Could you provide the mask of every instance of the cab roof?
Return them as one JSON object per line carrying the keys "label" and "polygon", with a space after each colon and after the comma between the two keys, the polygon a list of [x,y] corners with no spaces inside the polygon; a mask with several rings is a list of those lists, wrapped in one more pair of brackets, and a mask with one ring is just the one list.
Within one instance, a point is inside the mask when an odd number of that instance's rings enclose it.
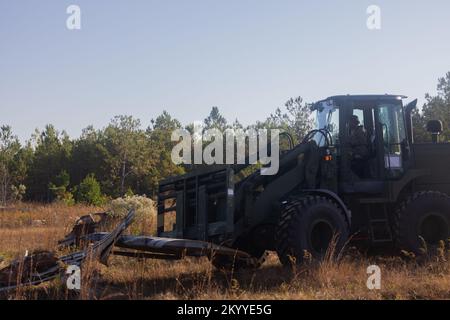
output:
{"label": "cab roof", "polygon": [[408,97],[403,95],[382,94],[369,94],[367,95],[338,95],[332,96],[324,100],[335,99],[343,99],[364,100],[371,100],[390,99],[395,99],[400,100],[405,99]]}
{"label": "cab roof", "polygon": [[369,94],[365,95],[339,95],[331,96],[327,98],[317,102],[318,103],[327,101],[332,100],[355,100],[353,101],[364,100],[402,100],[407,98],[407,96],[402,95],[380,94]]}

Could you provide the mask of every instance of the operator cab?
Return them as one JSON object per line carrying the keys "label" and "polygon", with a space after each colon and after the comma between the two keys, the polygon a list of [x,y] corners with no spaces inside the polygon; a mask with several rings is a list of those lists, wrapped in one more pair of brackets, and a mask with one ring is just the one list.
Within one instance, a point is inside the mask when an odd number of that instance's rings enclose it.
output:
{"label": "operator cab", "polygon": [[340,184],[339,189],[344,192],[383,193],[384,181],[401,178],[406,168],[409,164],[409,146],[402,100],[407,97],[396,95],[347,95],[345,96],[333,96],[314,104],[312,108],[315,113],[315,125],[317,130],[325,131],[329,138],[326,139],[324,134],[317,134],[314,139],[319,146],[323,146],[328,143],[337,160]]}

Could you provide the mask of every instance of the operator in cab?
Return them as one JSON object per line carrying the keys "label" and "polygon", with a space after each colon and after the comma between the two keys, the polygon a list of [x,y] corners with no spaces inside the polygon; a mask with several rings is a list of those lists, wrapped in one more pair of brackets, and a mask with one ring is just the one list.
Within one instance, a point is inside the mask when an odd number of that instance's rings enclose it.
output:
{"label": "operator in cab", "polygon": [[354,173],[360,178],[364,178],[366,170],[367,164],[368,166],[369,150],[367,136],[366,132],[364,128],[360,123],[358,116],[352,115],[349,122],[349,142],[351,149],[350,155],[351,157],[351,168]]}

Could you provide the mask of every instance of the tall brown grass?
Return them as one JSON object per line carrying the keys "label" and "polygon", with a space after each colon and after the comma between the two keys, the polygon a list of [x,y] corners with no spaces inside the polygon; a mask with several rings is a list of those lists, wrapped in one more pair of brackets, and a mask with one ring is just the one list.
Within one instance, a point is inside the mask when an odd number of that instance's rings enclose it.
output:
{"label": "tall brown grass", "polygon": [[[344,252],[341,259],[335,259],[331,253],[323,262],[311,261],[300,267],[288,268],[281,266],[275,254],[270,254],[267,261],[262,268],[258,270],[227,273],[215,270],[206,258],[195,259],[189,258],[178,261],[169,261],[146,259],[135,259],[111,256],[108,267],[93,261],[84,266],[81,292],[68,291],[62,278],[51,282],[2,294],[0,298],[27,299],[278,299],[450,299],[450,265],[448,252],[433,260],[419,262],[412,258],[406,259],[388,256],[366,256],[354,250]],[[22,204],[0,212],[0,266],[5,266],[9,260],[36,249],[54,250],[58,239],[69,231],[76,217],[92,212],[103,211],[99,208],[79,206],[71,207],[57,205]],[[366,285],[367,277],[367,266],[377,264],[382,270],[381,290],[369,290]],[[139,225],[142,230],[152,230],[153,226]],[[149,221],[144,219],[140,222],[144,224]]]}

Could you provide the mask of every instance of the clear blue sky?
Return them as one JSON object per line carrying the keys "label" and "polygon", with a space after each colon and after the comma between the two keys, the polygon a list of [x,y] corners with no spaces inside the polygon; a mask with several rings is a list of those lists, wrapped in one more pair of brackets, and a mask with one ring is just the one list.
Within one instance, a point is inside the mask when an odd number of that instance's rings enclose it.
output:
{"label": "clear blue sky", "polygon": [[[363,0],[343,1],[187,0],[130,1],[54,0],[26,1],[0,0],[0,124],[10,124],[22,140],[49,122],[76,138],[84,127],[91,124],[98,128],[104,127],[115,114],[130,114],[141,119],[145,126],[165,109],[184,123],[203,119],[215,104],[230,121],[237,117],[243,124],[264,119],[289,97],[300,95],[310,102],[335,94],[360,93],[397,93],[419,98],[422,103],[425,92],[434,94],[438,78],[450,70],[450,0],[422,1]],[[82,12],[82,31],[69,31],[66,27],[66,7],[71,4],[80,5]],[[381,6],[382,30],[371,31],[366,28],[366,9],[371,3]]]}

